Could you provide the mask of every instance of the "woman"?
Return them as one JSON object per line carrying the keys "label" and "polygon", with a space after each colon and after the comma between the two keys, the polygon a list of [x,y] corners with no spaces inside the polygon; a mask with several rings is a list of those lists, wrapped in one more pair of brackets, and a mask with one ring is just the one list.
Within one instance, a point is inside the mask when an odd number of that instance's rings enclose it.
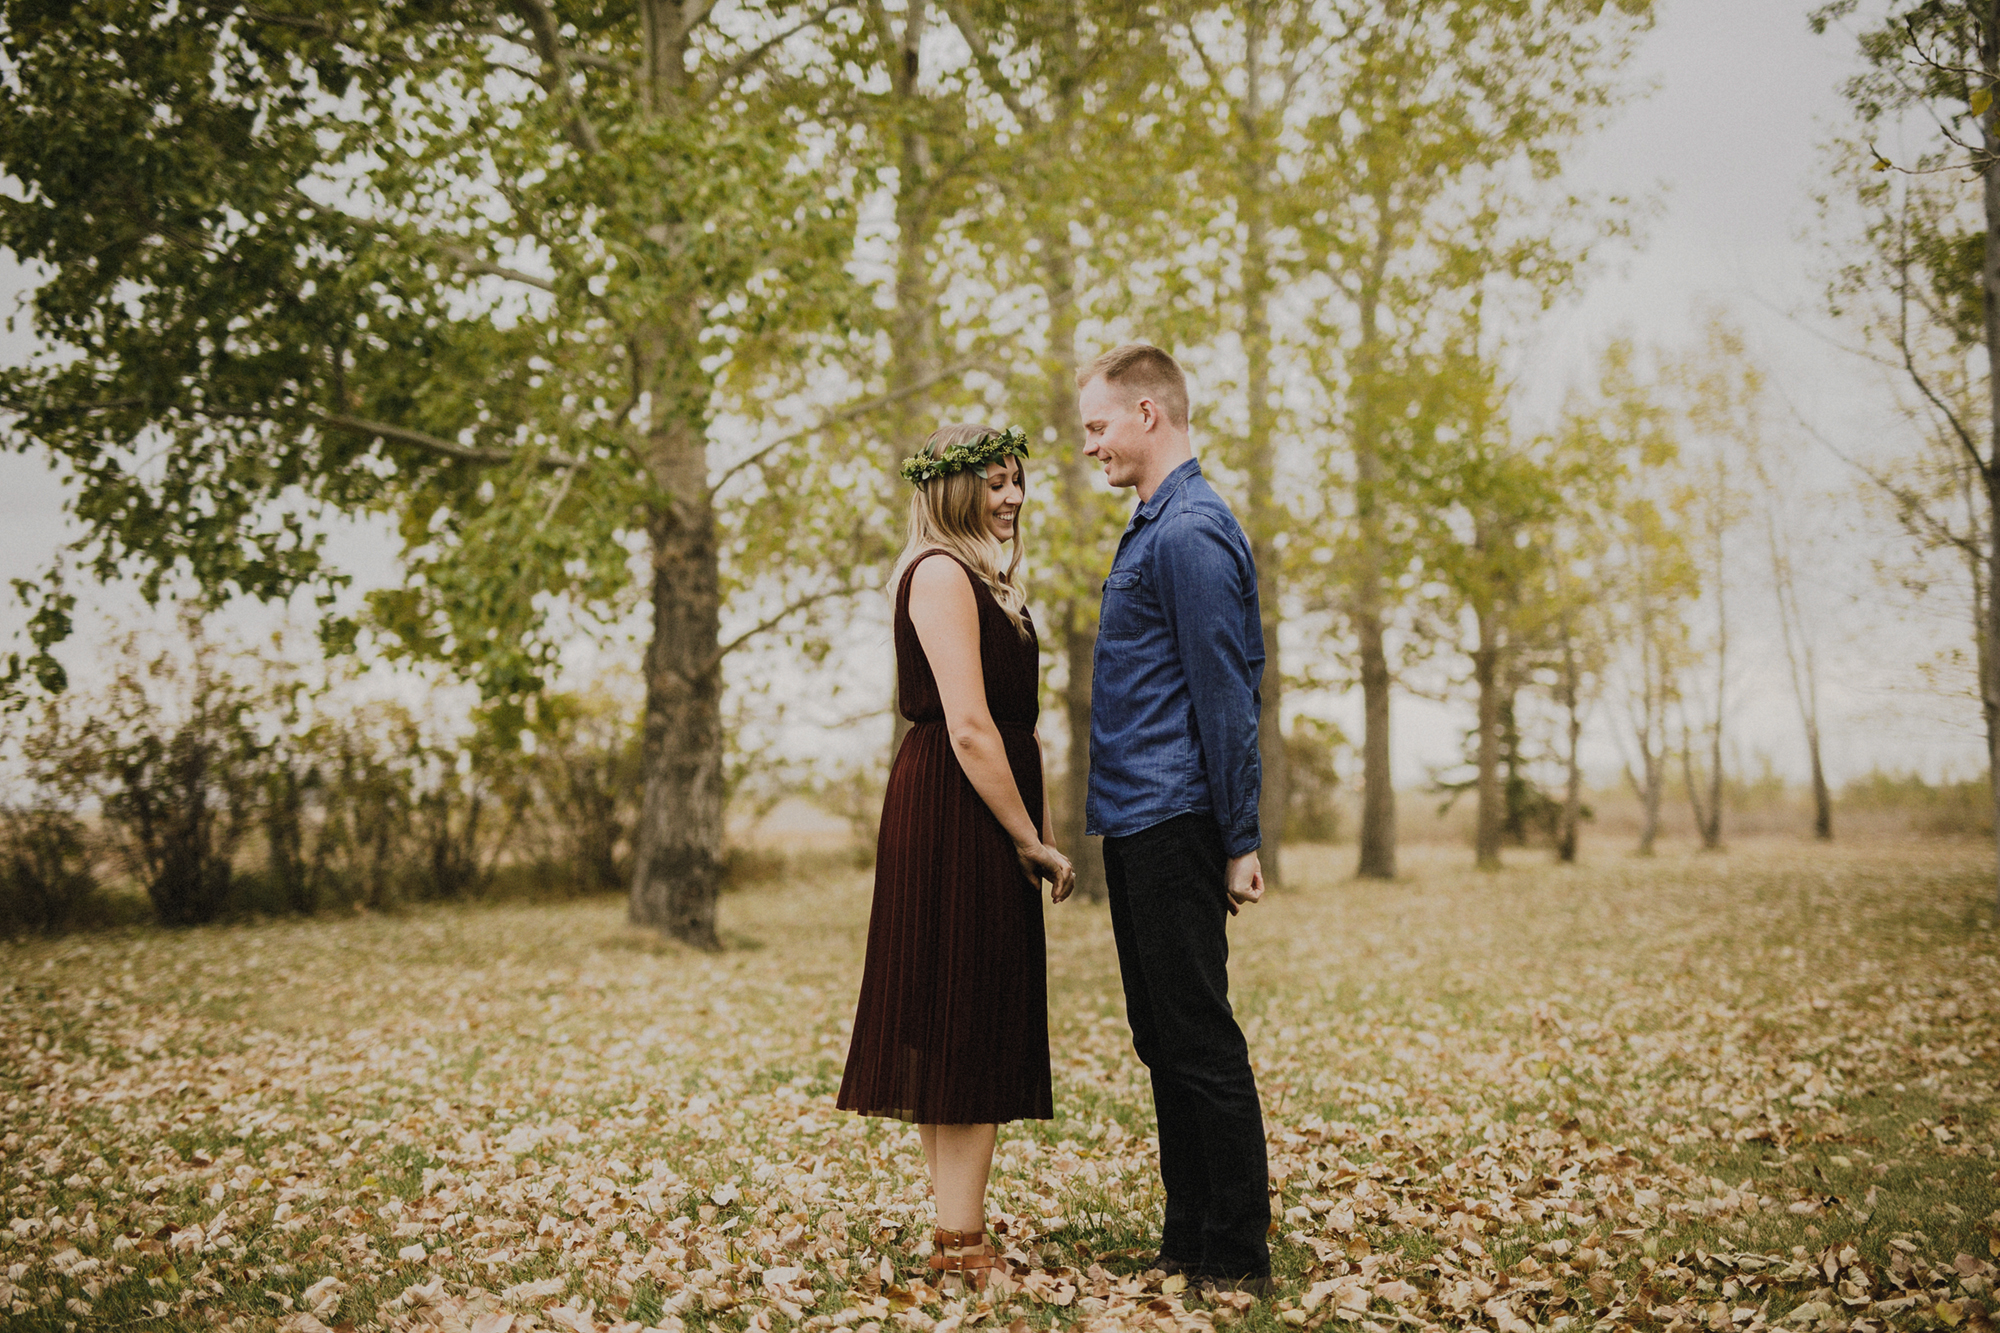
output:
{"label": "woman", "polygon": [[895,758],[885,794],[864,975],[839,1107],[917,1123],[938,1213],[931,1268],[980,1287],[999,1257],[985,1235],[985,1194],[999,1121],[1052,1118],[1044,935],[1037,883],[1050,880],[1052,902],[1063,902],[1075,886],[1072,865],[1051,844],[1037,735],[1039,646],[1014,574],[1020,560],[1018,528],[1027,440],[1019,429],[954,424],[937,430],[901,471],[913,483],[908,540],[892,575],[899,706],[912,725]]}

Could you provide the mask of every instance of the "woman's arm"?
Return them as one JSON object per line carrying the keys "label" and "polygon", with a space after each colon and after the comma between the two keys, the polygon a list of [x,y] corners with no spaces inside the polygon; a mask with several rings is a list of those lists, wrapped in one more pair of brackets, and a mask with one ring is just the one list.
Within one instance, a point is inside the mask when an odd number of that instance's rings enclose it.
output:
{"label": "woman's arm", "polygon": [[980,652],[979,612],[969,575],[954,559],[922,560],[912,575],[908,612],[936,681],[953,750],[969,780],[1011,838],[1031,879],[1039,872],[1059,883],[1070,871],[1067,861],[1045,844],[1022,799],[986,698]]}
{"label": "woman's arm", "polygon": [[930,558],[918,564],[912,578],[908,611],[938,688],[952,747],[969,780],[1018,847],[1042,842],[1018,791],[998,728],[992,721],[985,691],[980,650],[979,611],[968,573],[951,558]]}

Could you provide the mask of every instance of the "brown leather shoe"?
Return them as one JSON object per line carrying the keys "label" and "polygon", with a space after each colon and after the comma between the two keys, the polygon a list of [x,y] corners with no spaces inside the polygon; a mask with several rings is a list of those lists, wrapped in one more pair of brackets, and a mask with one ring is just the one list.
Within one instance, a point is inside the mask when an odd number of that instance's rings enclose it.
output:
{"label": "brown leather shoe", "polygon": [[1166,1277],[1181,1275],[1193,1278],[1196,1264],[1192,1262],[1184,1262],[1161,1254],[1148,1266],[1147,1273],[1157,1272]]}
{"label": "brown leather shoe", "polygon": [[956,1277],[974,1292],[984,1289],[993,1270],[1008,1271],[1008,1265],[995,1246],[987,1242],[986,1231],[962,1231],[935,1227],[933,1234],[933,1252],[927,1267],[942,1278]]}
{"label": "brown leather shoe", "polygon": [[1277,1283],[1273,1277],[1267,1274],[1230,1279],[1207,1276],[1199,1280],[1200,1290],[1206,1295],[1212,1296],[1224,1292],[1239,1292],[1260,1299],[1267,1299],[1277,1292]]}

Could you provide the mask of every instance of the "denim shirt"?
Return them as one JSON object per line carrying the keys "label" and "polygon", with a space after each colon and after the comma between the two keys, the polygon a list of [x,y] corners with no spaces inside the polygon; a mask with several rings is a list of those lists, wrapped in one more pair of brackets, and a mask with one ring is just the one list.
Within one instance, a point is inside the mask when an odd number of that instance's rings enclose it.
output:
{"label": "denim shirt", "polygon": [[1240,856],[1258,848],[1261,769],[1258,751],[1259,688],[1265,657],[1255,570],[1247,537],[1192,458],[1172,471],[1148,500],[1138,506],[1123,535],[1104,589],[1093,663],[1090,773],[1086,812],[1087,833],[1127,836],[1184,813],[1211,813],[1220,826],[1227,856]]}

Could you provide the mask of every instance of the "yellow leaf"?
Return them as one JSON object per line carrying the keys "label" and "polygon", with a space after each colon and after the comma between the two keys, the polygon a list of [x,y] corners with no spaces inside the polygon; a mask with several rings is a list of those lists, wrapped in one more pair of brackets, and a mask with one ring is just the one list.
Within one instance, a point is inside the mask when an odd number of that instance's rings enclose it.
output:
{"label": "yellow leaf", "polygon": [[1984,116],[1992,106],[1993,100],[1993,92],[1991,87],[1983,87],[1974,90],[1970,95],[1969,102],[1970,109],[1975,116]]}
{"label": "yellow leaf", "polygon": [[1185,1290],[1187,1286],[1187,1278],[1181,1274],[1174,1274],[1167,1277],[1161,1284],[1161,1290],[1164,1295],[1171,1296]]}

